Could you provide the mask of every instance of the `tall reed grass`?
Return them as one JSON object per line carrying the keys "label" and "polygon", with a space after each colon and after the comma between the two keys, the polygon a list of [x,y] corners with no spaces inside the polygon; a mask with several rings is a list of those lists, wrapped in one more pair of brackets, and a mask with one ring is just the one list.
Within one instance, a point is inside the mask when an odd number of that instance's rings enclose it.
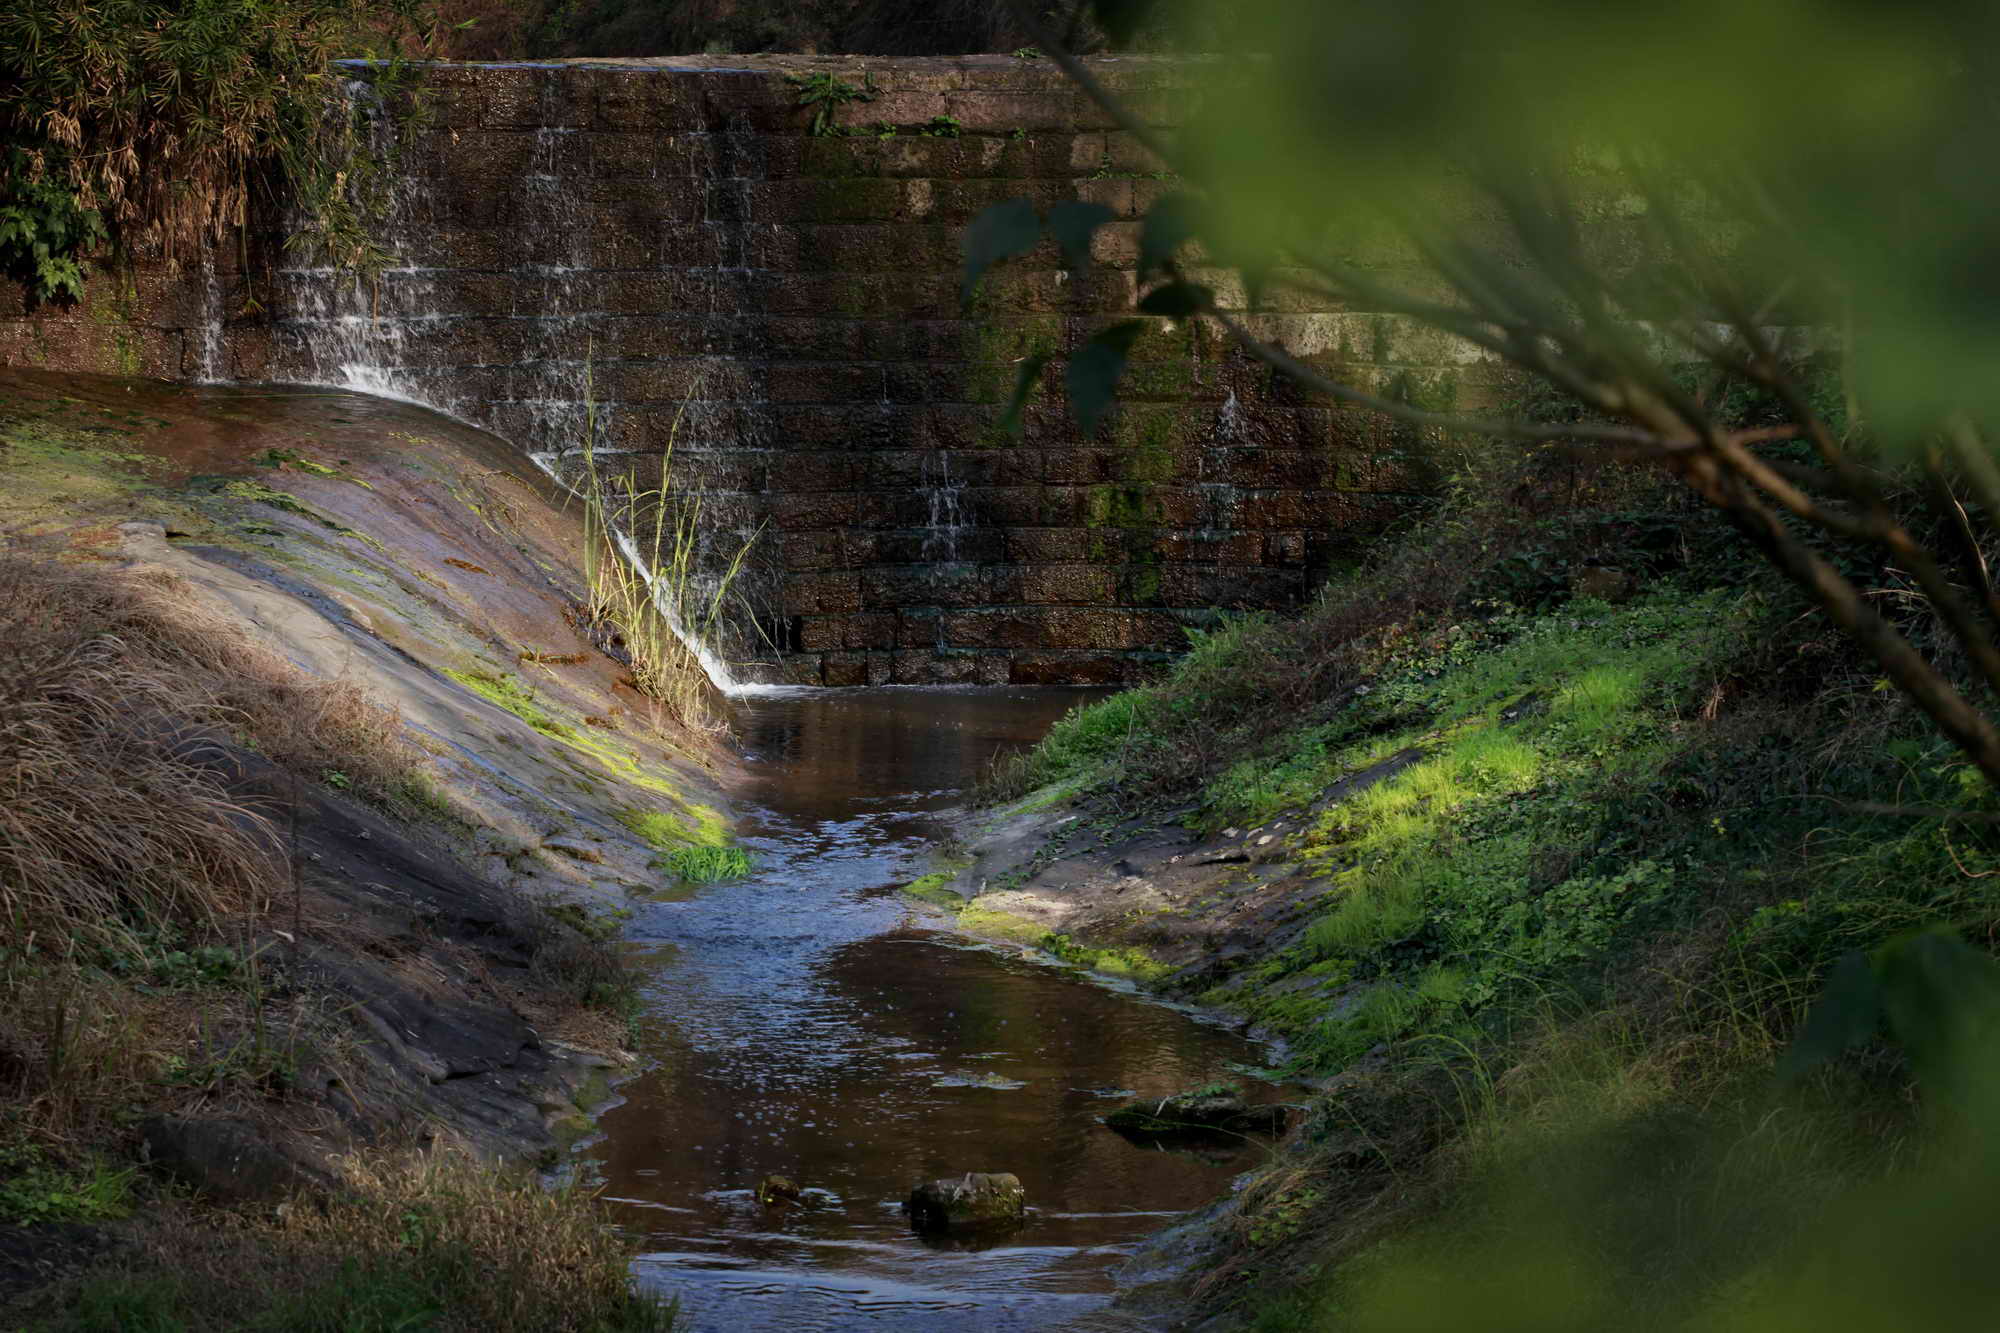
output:
{"label": "tall reed grass", "polygon": [[581,444],[572,456],[574,472],[562,479],[582,506],[585,531],[584,566],[592,622],[610,628],[628,663],[634,683],[678,723],[698,731],[718,731],[726,724],[718,704],[718,674],[727,676],[722,654],[728,596],[756,539],[755,532],[715,575],[702,571],[702,496],[675,485],[674,461],[681,430],[696,384],[675,414],[666,449],[659,455],[659,485],[643,486],[636,466],[616,471],[607,466],[597,446],[597,416],[593,395]]}

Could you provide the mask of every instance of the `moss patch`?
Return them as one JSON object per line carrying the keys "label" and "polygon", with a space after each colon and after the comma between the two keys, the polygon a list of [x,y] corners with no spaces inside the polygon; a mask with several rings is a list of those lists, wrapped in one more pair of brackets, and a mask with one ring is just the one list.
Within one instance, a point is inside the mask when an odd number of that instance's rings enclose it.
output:
{"label": "moss patch", "polygon": [[987,938],[1004,940],[1026,946],[1038,946],[1048,933],[1042,926],[1023,917],[987,906],[975,899],[965,905],[959,914],[957,928],[968,934]]}
{"label": "moss patch", "polygon": [[957,878],[963,868],[948,868],[931,872],[912,881],[902,887],[901,892],[919,900],[956,912],[966,905],[967,900],[949,887]]}
{"label": "moss patch", "polygon": [[1125,947],[1093,947],[1079,943],[1068,935],[1050,932],[1043,935],[1037,942],[1038,947],[1070,964],[1139,982],[1155,981],[1175,970],[1170,966],[1159,962],[1140,949]]}
{"label": "moss patch", "polygon": [[467,689],[515,716],[537,731],[552,738],[573,743],[582,739],[579,732],[552,717],[533,694],[515,676],[476,671],[445,670],[444,674]]}

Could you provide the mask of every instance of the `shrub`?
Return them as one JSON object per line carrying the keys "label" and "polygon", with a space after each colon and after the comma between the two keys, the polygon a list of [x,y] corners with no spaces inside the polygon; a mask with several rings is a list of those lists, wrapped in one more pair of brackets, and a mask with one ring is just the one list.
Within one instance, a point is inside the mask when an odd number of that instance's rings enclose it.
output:
{"label": "shrub", "polygon": [[[107,232],[124,249],[184,261],[281,199],[302,208],[305,232],[325,246],[337,262],[364,265],[379,256],[364,233],[387,180],[363,153],[366,118],[330,110],[329,97],[348,75],[333,66],[340,59],[385,57],[426,47],[431,33],[418,0],[189,0],[17,1],[0,14],[0,132],[13,149],[0,164],[0,261],[40,298],[77,292],[76,254]],[[24,219],[33,233],[26,253],[19,246]],[[50,252],[35,256],[31,246],[52,239]]]}

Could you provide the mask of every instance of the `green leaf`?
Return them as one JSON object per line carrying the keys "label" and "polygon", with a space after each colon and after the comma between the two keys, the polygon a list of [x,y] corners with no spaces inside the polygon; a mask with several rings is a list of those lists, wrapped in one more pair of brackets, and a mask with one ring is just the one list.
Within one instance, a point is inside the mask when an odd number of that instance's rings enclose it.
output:
{"label": "green leaf", "polygon": [[1779,1062],[1779,1078],[1793,1080],[1877,1034],[1884,1013],[1882,991],[1867,955],[1857,951],[1844,956],[1831,972],[1825,991],[1811,1010],[1803,1026]]}
{"label": "green leaf", "polygon": [[1139,274],[1142,280],[1156,269],[1163,268],[1174,255],[1194,235],[1198,204],[1191,196],[1181,193],[1167,195],[1157,201],[1144,220],[1141,236],[1139,263]]}
{"label": "green leaf", "polygon": [[963,299],[969,303],[976,284],[991,265],[1026,252],[1039,241],[1041,233],[1041,219],[1032,204],[1025,198],[1016,198],[992,206],[985,210],[967,227],[964,240],[964,260]]}
{"label": "green leaf", "polygon": [[1213,290],[1204,285],[1186,282],[1174,282],[1159,287],[1150,292],[1139,304],[1140,311],[1147,314],[1179,319],[1205,312],[1213,307]]}
{"label": "green leaf", "polygon": [[1132,344],[1147,326],[1142,321],[1130,320],[1099,332],[1070,359],[1066,373],[1066,387],[1073,414],[1085,435],[1094,434],[1114,398],[1116,385],[1124,369]]}
{"label": "green leaf", "polygon": [[2000,1025],[2000,964],[1944,927],[1896,939],[1877,951],[1875,967],[1883,1011],[1897,1040],[1907,1052],[1920,1081],[1947,1096],[1963,1096],[1975,1079],[1992,1077],[1994,1036]]}
{"label": "green leaf", "polygon": [[1157,0],[1093,0],[1093,9],[1097,20],[1115,44],[1122,45],[1130,41],[1136,32],[1147,22],[1156,6]]}
{"label": "green leaf", "polygon": [[1019,436],[1022,432],[1022,414],[1027,401],[1032,394],[1050,358],[1048,352],[1037,352],[1022,359],[1013,391],[1001,420],[1002,427],[1012,435]]}
{"label": "green leaf", "polygon": [[1065,201],[1054,206],[1047,219],[1048,230],[1058,242],[1071,270],[1081,270],[1089,266],[1091,239],[1096,229],[1116,216],[1113,210],[1101,204],[1084,201]]}

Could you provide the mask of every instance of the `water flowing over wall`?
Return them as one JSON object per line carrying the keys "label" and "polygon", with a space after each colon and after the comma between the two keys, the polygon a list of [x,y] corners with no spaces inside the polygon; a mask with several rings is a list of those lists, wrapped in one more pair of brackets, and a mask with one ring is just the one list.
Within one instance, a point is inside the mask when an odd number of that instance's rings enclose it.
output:
{"label": "water flowing over wall", "polygon": [[[193,378],[248,378],[342,384],[410,398],[487,427],[557,466],[592,439],[600,465],[698,501],[709,570],[752,542],[730,654],[747,677],[817,684],[1123,682],[1170,655],[1220,610],[1289,607],[1397,513],[1421,483],[1422,443],[1364,414],[1303,394],[1230,348],[1210,323],[1156,321],[1136,346],[1124,403],[1094,438],[1080,435],[1051,386],[1030,406],[1019,438],[996,425],[1023,356],[1052,352],[1052,387],[1068,351],[1134,307],[1138,218],[1174,182],[1046,62],[995,56],[946,60],[750,57],[426,68],[424,118],[381,128],[400,145],[400,186],[383,235],[397,262],[367,285],[303,265],[270,243],[182,276],[141,270],[121,293],[70,312],[0,312],[0,362],[43,360]],[[1460,348],[1372,314],[1281,306],[1248,317],[1267,334],[1353,381],[1440,406],[1492,377]],[[1041,206],[1082,197],[1113,209],[1089,268],[1071,272],[1051,246],[995,271],[968,309],[959,293],[961,228],[989,204],[1024,194]],[[1152,121],[1170,127],[1194,94],[1187,65],[1123,57],[1096,69]],[[871,95],[838,108],[836,134],[812,134],[796,78],[821,71]]]}

